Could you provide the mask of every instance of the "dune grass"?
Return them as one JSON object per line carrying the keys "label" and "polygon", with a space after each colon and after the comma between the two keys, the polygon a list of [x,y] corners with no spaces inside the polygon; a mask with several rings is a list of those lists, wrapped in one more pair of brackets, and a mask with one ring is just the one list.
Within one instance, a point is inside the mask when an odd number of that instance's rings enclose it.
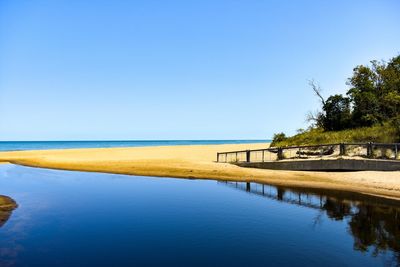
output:
{"label": "dune grass", "polygon": [[312,129],[302,133],[287,138],[281,141],[277,142],[272,142],[271,146],[305,145],[326,144],[330,143],[353,142],[368,142],[387,143],[400,142],[399,131],[393,124],[389,123],[383,125],[378,125],[370,127],[365,127],[340,131],[324,131],[321,129]]}

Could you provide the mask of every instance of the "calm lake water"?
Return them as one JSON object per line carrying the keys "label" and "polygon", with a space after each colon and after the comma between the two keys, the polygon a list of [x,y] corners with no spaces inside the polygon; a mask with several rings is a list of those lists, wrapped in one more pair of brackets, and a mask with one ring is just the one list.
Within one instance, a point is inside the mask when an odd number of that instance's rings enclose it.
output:
{"label": "calm lake water", "polygon": [[233,144],[256,143],[263,143],[270,142],[270,140],[142,140],[144,141],[136,140],[121,140],[117,141],[0,141],[0,151],[34,150],[55,149],[63,149],[86,148],[98,148],[121,147],[132,147],[155,146],[191,145],[201,145],[224,144]]}
{"label": "calm lake water", "polygon": [[12,197],[19,205],[0,229],[0,266],[190,266],[386,266],[397,265],[400,261],[400,206],[394,201],[382,201],[378,198],[354,196],[324,192],[307,192],[258,184],[145,177],[39,169],[10,165],[0,165],[0,194]]}

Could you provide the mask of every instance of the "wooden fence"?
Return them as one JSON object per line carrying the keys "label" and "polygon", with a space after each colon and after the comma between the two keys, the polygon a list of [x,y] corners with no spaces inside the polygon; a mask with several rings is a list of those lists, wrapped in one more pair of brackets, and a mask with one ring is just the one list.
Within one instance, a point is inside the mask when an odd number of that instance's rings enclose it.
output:
{"label": "wooden fence", "polygon": [[399,160],[400,152],[400,143],[344,143],[330,144],[312,145],[298,146],[274,147],[263,149],[222,152],[217,152],[217,162],[227,162],[231,163],[240,162],[259,162],[283,160],[308,159],[319,158],[334,158],[339,156],[344,157],[352,157],[393,160]]}

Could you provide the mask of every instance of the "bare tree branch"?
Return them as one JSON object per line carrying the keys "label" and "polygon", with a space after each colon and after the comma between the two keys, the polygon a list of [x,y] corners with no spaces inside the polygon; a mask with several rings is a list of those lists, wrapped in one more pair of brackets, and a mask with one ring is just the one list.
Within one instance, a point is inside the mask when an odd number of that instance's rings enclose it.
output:
{"label": "bare tree branch", "polygon": [[306,122],[312,123],[316,123],[318,121],[318,117],[319,113],[318,112],[308,111],[308,113],[306,115]]}
{"label": "bare tree branch", "polygon": [[319,84],[317,83],[312,79],[308,81],[309,85],[313,88],[312,89],[316,95],[320,98],[322,105],[325,105],[325,100],[322,95],[322,93],[321,95],[322,90]]}
{"label": "bare tree branch", "polygon": [[310,126],[311,128],[316,127],[317,127],[321,126],[321,122],[323,115],[320,111],[316,110],[318,111],[309,111],[306,115],[306,122],[311,124]]}

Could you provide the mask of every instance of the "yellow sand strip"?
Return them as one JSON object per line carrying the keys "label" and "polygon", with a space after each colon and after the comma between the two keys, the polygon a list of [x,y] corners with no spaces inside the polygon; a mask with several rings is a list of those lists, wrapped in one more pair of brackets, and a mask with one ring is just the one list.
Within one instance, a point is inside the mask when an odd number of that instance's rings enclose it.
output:
{"label": "yellow sand strip", "polygon": [[270,184],[297,187],[342,190],[370,194],[393,198],[400,199],[400,172],[311,172],[289,171],[267,170],[238,167],[227,163],[216,163],[216,152],[226,151],[265,148],[269,144],[230,144],[228,145],[165,146],[155,147],[121,148],[81,149],[47,150],[7,152],[0,152],[0,162],[8,162],[27,166],[71,170],[102,172],[122,174],[165,177],[192,178],[223,180],[261,182]]}

